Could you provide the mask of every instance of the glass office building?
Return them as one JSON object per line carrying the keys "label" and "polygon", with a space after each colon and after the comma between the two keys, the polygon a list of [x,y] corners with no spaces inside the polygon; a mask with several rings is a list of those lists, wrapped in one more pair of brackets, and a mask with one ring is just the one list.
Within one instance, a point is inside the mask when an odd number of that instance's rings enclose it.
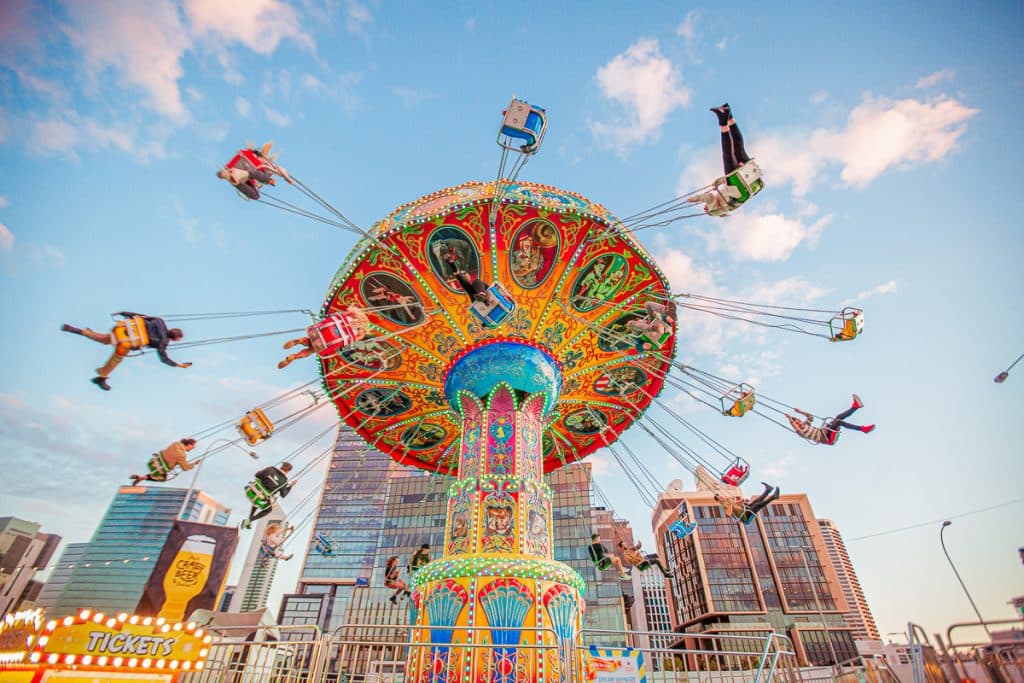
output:
{"label": "glass office building", "polygon": [[[832,662],[832,649],[840,662],[857,655],[852,632],[841,616],[847,611],[840,584],[828,559],[827,549],[806,494],[784,494],[747,525],[726,516],[713,498],[713,490],[685,492],[676,488],[662,494],[653,518],[660,551],[675,571],[670,583],[670,615],[676,631],[762,635],[772,631],[790,635],[801,657],[811,665],[826,665]],[[683,513],[698,525],[696,532],[681,540],[667,529]]]}
{"label": "glass office building", "polygon": [[200,523],[225,525],[231,511],[199,490],[137,486],[124,486],[119,489],[88,545],[71,570],[63,590],[54,602],[51,614],[57,616],[74,614],[83,608],[109,613],[134,612],[160,552],[176,519]]}
{"label": "glass office building", "polygon": [[89,543],[71,543],[66,546],[59,559],[55,564],[36,601],[36,606],[44,609],[49,613],[66,586],[76,566],[83,558],[88,548]]}
{"label": "glass office building", "polygon": [[[346,427],[341,428],[327,476],[314,531],[330,537],[333,554],[324,557],[311,544],[295,595],[284,595],[279,616],[279,624],[316,624],[327,633],[346,623],[377,624],[403,624],[411,618],[406,602],[393,606],[386,600],[393,592],[383,587],[383,568],[388,556],[398,555],[402,569],[412,552],[427,542],[434,558],[441,556],[448,488],[454,479],[400,466],[387,455],[367,450],[363,441]],[[584,462],[554,472],[545,478],[554,491],[553,503],[555,558],[572,566],[587,579],[587,625],[593,628],[624,629],[622,589],[614,572],[599,574],[589,560],[586,549],[595,527],[590,499],[590,466]]]}

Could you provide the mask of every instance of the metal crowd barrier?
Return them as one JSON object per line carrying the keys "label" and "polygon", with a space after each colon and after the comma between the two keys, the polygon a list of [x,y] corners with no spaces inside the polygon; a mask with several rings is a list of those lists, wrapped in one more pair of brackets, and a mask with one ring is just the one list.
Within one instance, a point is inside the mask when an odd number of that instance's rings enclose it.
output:
{"label": "metal crowd barrier", "polygon": [[[182,674],[182,683],[412,683],[406,662],[413,662],[420,675],[416,683],[443,681],[477,682],[493,679],[476,653],[502,646],[493,642],[493,633],[510,630],[520,631],[516,650],[543,653],[545,683],[587,683],[590,645],[613,648],[627,646],[642,654],[648,683],[684,682],[689,683],[800,683],[794,648],[787,637],[774,634],[763,636],[627,631],[583,630],[580,644],[560,642],[554,630],[538,628],[500,629],[489,627],[459,627],[452,629],[451,642],[439,642],[430,635],[440,627],[372,624],[348,624],[327,635],[310,626],[272,626],[216,629],[221,638],[212,643],[204,670]],[[538,680],[536,672],[526,671],[526,676],[512,677],[513,681]]]}
{"label": "metal crowd barrier", "polygon": [[[1024,640],[1015,640],[1011,637],[1002,641],[991,638],[989,626],[1002,626],[1024,628],[1024,621],[1018,619],[977,622],[966,622],[954,624],[947,629],[945,643],[940,635],[935,636],[943,654],[943,659],[952,680],[971,680],[980,683],[1024,683]],[[961,632],[973,629],[971,634],[957,635],[964,640],[954,639],[954,632]],[[984,634],[977,633],[983,629]]]}

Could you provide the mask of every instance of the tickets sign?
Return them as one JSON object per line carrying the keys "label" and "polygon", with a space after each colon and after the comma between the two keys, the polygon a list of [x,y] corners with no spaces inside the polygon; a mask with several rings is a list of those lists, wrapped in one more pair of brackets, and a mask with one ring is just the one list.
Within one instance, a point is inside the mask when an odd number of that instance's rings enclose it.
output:
{"label": "tickets sign", "polygon": [[188,662],[187,670],[206,659],[212,637],[196,627],[194,623],[171,623],[159,618],[119,615],[115,617],[84,611],[77,616],[49,622],[36,642],[32,657],[34,661],[70,663],[105,666],[109,665],[147,668],[154,666],[161,668],[174,663],[173,669]]}

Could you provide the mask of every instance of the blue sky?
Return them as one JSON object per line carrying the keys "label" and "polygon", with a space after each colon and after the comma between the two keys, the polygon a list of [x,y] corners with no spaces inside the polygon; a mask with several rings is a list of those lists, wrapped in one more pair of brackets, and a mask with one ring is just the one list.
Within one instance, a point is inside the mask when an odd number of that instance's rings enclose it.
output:
{"label": "blue sky", "polygon": [[[867,404],[858,417],[879,424],[872,435],[846,434],[834,448],[812,447],[757,416],[733,421],[671,396],[693,421],[754,464],[753,476],[809,495],[817,515],[832,518],[849,539],[1019,499],[1023,469],[1018,442],[1024,375],[995,386],[991,378],[1024,350],[1018,293],[1021,250],[1012,145],[1022,137],[1021,4],[941,5],[923,11],[910,3],[806,4],[565,3],[516,15],[507,5],[252,1],[242,5],[200,1],[26,3],[15,0],[0,6],[0,317],[8,332],[0,341],[0,449],[7,473],[1,512],[35,520],[71,541],[87,540],[116,488],[153,451],[184,434],[218,423],[315,376],[310,361],[277,372],[280,338],[172,352],[195,367],[171,370],[148,357],[120,368],[107,395],[87,383],[104,349],[56,331],[62,322],[104,327],[115,310],[173,313],[318,307],[332,275],[354,242],[353,235],[239,200],[213,173],[244,143],[274,139],[282,164],[364,226],[419,195],[467,180],[494,178],[499,155],[494,140],[501,110],[513,92],[549,109],[550,129],[543,148],[522,177],[579,191],[626,216],[709,181],[719,171],[717,127],[707,108],[728,99],[768,183],[756,202],[727,220],[703,218],[640,234],[678,290],[822,309],[857,300],[867,312],[867,332],[851,345],[722,325],[693,313],[682,316],[679,357],[697,367],[752,382],[766,393],[822,415],[842,410],[855,390]],[[850,542],[849,549],[882,632],[901,630],[910,618],[933,632],[972,615],[941,553],[937,525]],[[954,521],[946,542],[985,616],[1010,617],[1007,601],[1024,590],[1017,547],[1023,544],[1020,503]],[[240,512],[241,487],[255,463],[228,451],[205,465],[199,485]],[[595,456],[598,481],[651,546],[647,514],[604,455]],[[192,339],[301,327],[301,317],[194,323],[187,331]],[[664,483],[686,473],[634,429],[626,436]],[[262,451],[271,462],[331,422],[320,414]],[[293,588],[294,565],[278,579],[277,593]]]}

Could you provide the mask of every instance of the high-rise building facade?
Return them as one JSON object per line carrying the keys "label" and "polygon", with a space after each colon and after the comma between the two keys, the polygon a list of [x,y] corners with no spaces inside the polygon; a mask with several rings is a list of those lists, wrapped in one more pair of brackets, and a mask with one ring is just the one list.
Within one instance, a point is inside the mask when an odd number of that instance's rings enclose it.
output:
{"label": "high-rise building facade", "polygon": [[[369,586],[384,526],[385,510],[389,481],[399,469],[391,458],[377,451],[368,449],[360,437],[343,424],[337,435],[333,453],[327,470],[311,538],[296,591],[283,597],[278,622],[284,625],[316,623],[329,632],[343,623],[357,587]],[[330,543],[330,553],[319,552],[316,541],[319,535]]]}
{"label": "high-rise building facade", "polygon": [[36,572],[47,565],[61,540],[60,536],[41,532],[39,524],[14,517],[0,517],[0,616],[17,609],[33,581]]}
{"label": "high-rise building facade", "polygon": [[280,505],[275,501],[270,514],[260,519],[255,523],[249,549],[242,566],[237,587],[229,604],[229,612],[249,612],[259,610],[266,607],[279,560],[276,556],[268,554],[264,548],[264,541],[269,530],[279,534],[287,522],[286,516]]}
{"label": "high-rise building facade", "polygon": [[175,520],[224,525],[228,521],[230,510],[200,491],[188,489],[136,486],[124,486],[119,488],[87,547],[68,577],[64,589],[54,602],[52,616],[73,615],[83,608],[110,613],[134,611]]}
{"label": "high-rise building facade", "polygon": [[[693,491],[669,490],[662,494],[652,517],[660,553],[674,569],[669,599],[673,626],[679,632],[732,633],[739,635],[764,635],[771,631],[790,635],[802,659],[811,664],[824,665],[856,656],[853,632],[841,616],[849,611],[808,498],[803,494],[784,494],[746,525],[724,515],[711,490]],[[682,514],[697,523],[697,531],[682,540],[668,529]]]}
{"label": "high-rise building facade", "polygon": [[44,609],[49,613],[55,604],[57,599],[63,591],[76,566],[84,556],[89,544],[85,543],[72,543],[66,545],[64,550],[60,557],[54,565],[36,601],[36,606]]}
{"label": "high-rise building facade", "polygon": [[[403,570],[411,553],[423,544],[430,544],[433,558],[441,555],[446,517],[448,489],[453,479],[400,466],[387,455],[367,450],[362,439],[343,426],[340,431],[327,475],[310,545],[296,592],[283,597],[278,622],[284,625],[315,624],[328,633],[347,623],[388,624],[409,623],[408,602],[392,606],[386,599],[393,592],[383,587],[384,564],[389,556],[396,555]],[[622,588],[613,572],[598,573],[587,553],[590,536],[596,529],[590,501],[590,466],[584,463],[560,469],[545,478],[554,491],[552,502],[555,559],[570,565],[587,580],[587,627],[595,628],[624,629]],[[323,534],[331,541],[332,551],[327,555],[316,551],[316,535]]]}
{"label": "high-rise building facade", "polygon": [[818,524],[822,532],[829,559],[837,575],[842,591],[850,610],[843,615],[844,619],[851,628],[857,640],[881,641],[880,634],[840,533],[832,520],[826,519],[817,519]]}

